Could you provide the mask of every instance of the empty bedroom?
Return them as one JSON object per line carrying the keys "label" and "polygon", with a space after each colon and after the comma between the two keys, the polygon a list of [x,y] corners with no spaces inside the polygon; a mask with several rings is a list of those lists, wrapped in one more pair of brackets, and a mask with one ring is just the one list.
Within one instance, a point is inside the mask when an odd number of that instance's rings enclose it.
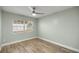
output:
{"label": "empty bedroom", "polygon": [[79,51],[79,7],[77,6],[0,6],[0,53],[78,53]]}

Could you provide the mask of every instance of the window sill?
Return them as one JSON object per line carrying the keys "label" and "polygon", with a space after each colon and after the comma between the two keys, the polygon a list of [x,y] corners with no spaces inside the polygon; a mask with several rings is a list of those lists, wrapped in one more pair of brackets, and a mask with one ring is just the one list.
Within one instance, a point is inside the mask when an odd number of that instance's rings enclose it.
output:
{"label": "window sill", "polygon": [[33,31],[31,30],[27,30],[25,31],[14,31],[12,32],[19,33],[27,33],[25,32],[29,33]]}

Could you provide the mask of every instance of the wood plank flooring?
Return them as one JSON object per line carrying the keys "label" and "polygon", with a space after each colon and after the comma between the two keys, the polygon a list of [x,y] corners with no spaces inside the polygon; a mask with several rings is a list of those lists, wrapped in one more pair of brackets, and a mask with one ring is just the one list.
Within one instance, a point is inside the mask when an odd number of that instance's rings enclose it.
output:
{"label": "wood plank flooring", "polygon": [[70,50],[59,46],[48,42],[38,38],[33,39],[29,40],[28,40],[17,43],[6,46],[2,47],[1,53],[75,53],[75,51]]}

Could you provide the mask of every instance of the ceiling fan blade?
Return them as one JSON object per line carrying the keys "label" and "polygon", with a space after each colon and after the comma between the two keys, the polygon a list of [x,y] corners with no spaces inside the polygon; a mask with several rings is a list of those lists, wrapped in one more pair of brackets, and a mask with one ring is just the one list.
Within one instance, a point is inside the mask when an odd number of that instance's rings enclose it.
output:
{"label": "ceiling fan blade", "polygon": [[34,12],[37,14],[44,14],[46,13],[42,13]]}
{"label": "ceiling fan blade", "polygon": [[33,11],[33,7],[32,6],[28,6],[28,8],[32,11]]}
{"label": "ceiling fan blade", "polygon": [[31,7],[27,7],[33,12],[31,13],[40,14],[45,14],[47,13],[36,12],[36,7],[32,6],[29,6]]}

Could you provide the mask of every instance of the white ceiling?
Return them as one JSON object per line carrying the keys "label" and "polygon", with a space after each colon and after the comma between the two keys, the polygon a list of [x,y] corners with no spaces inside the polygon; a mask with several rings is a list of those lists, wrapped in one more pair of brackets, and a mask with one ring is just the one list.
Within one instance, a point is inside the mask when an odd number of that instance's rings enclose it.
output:
{"label": "white ceiling", "polygon": [[23,15],[32,17],[37,18],[38,18],[48,15],[58,12],[62,11],[69,8],[72,8],[72,6],[36,6],[36,11],[39,12],[47,13],[45,14],[33,16],[32,14],[32,11],[27,7],[29,6],[4,6],[1,8],[5,11],[11,12],[14,13]]}

